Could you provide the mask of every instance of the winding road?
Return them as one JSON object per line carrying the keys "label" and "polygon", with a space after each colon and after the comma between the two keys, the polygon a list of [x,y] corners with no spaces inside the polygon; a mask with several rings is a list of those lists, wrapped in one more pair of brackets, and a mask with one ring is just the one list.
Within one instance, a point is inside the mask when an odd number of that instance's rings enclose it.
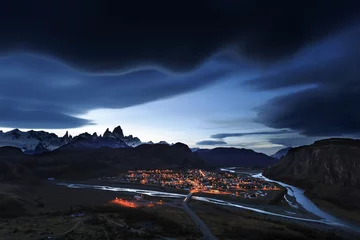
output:
{"label": "winding road", "polygon": [[205,223],[200,219],[200,217],[195,214],[189,207],[187,203],[192,198],[192,194],[194,194],[190,192],[185,198],[183,202],[183,206],[186,213],[190,216],[204,236],[204,239],[207,240],[217,240],[217,239],[212,233]]}

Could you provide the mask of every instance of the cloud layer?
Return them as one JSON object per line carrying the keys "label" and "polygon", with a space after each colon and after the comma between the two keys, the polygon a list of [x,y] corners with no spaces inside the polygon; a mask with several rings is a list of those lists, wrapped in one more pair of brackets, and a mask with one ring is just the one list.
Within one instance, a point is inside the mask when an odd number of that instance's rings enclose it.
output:
{"label": "cloud layer", "polygon": [[84,125],[93,124],[88,120],[75,117],[91,110],[101,108],[113,108],[119,109],[173,96],[198,89],[221,79],[232,72],[231,65],[212,60],[207,61],[196,69],[187,73],[179,74],[166,73],[153,69],[141,69],[125,73],[111,74],[90,74],[73,69],[62,63],[55,60],[33,55],[19,54],[0,58],[0,108],[1,112],[0,127],[44,128],[74,128]]}
{"label": "cloud layer", "polygon": [[[360,58],[360,29],[355,27],[360,17],[360,1],[345,1],[339,2],[326,0],[280,1],[275,3],[267,0],[239,1],[234,0],[220,1],[199,0],[195,1],[96,1],[81,0],[80,1],[23,1],[21,5],[14,1],[6,1],[0,8],[0,93],[1,127],[45,128],[69,128],[92,124],[91,120],[78,117],[91,110],[101,108],[124,108],[174,96],[205,87],[240,71],[238,67],[244,60],[258,70],[257,78],[246,83],[257,91],[278,91],[288,87],[295,88],[306,85],[312,87],[277,96],[256,109],[258,115],[254,121],[276,129],[290,129],[308,136],[327,136],[360,133],[360,112],[358,106],[360,91],[360,71],[358,65]],[[240,137],[246,133],[218,133],[213,138]],[[276,135],[276,132],[248,133],[246,135]],[[266,66],[266,71],[262,71],[262,66]]]}
{"label": "cloud layer", "polygon": [[231,0],[221,1],[210,0],[156,1],[93,1],[83,0],[58,2],[37,0],[37,1],[7,1],[1,5],[0,14],[0,52],[25,51],[53,56],[77,67],[91,71],[118,70],[147,65],[158,65],[175,70],[191,69],[221,49],[231,48],[238,54],[252,60],[269,63],[291,56],[305,46],[325,37],[345,26],[359,17],[360,1],[346,1],[338,2],[325,0],[279,1],[275,2],[266,0],[244,1]]}
{"label": "cloud layer", "polygon": [[211,135],[211,138],[220,139],[222,139],[230,137],[239,137],[253,135],[275,135],[282,134],[291,133],[291,131],[285,130],[282,130],[278,131],[262,131],[256,132],[238,133],[221,133],[213,135]]}
{"label": "cloud layer", "polygon": [[317,49],[323,48],[324,55],[309,54],[308,58],[312,57],[312,60],[307,60],[305,64],[292,65],[286,66],[283,70],[252,80],[247,83],[259,90],[263,90],[272,91],[291,87],[296,89],[301,86],[308,86],[299,90],[277,96],[256,109],[258,113],[255,121],[272,128],[282,129],[285,128],[297,131],[306,136],[346,136],[360,134],[360,113],[358,110],[358,104],[360,101],[360,69],[358,65],[360,58],[360,46],[354,42],[360,42],[360,28],[358,27],[350,31],[345,32],[330,44],[327,43],[322,46],[318,46]]}
{"label": "cloud layer", "polygon": [[206,146],[219,145],[226,145],[228,144],[224,141],[218,140],[202,140],[204,141],[200,141],[196,143],[196,144],[200,146],[204,145],[204,146],[208,145]]}

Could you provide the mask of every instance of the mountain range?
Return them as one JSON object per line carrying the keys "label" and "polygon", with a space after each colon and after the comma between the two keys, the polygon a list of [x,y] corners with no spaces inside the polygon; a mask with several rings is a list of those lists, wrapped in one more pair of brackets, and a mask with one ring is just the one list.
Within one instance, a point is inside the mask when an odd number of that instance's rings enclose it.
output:
{"label": "mountain range", "polygon": [[[116,176],[119,172],[131,169],[194,168],[235,167],[243,167],[268,166],[274,164],[276,160],[266,155],[252,150],[231,148],[199,149],[194,152],[186,145],[182,143],[170,144],[164,141],[157,143],[150,142],[144,143],[138,138],[131,135],[125,136],[121,127],[119,126],[110,131],[108,128],[102,135],[83,133],[73,137],[66,132],[63,137],[59,137],[55,134],[42,131],[32,131],[24,132],[17,129],[0,134],[0,162],[4,170],[1,179],[20,179],[21,173],[25,173],[29,176],[33,175],[41,178],[54,177],[72,177]],[[18,172],[10,169],[20,169]]]}
{"label": "mountain range", "polygon": [[19,129],[15,129],[8,132],[4,132],[0,131],[0,146],[11,146],[19,148],[26,153],[40,153],[46,151],[51,151],[64,145],[72,141],[72,137],[67,133],[62,137],[58,137],[56,134],[43,131],[33,131],[33,130],[26,132],[20,131]]}
{"label": "mountain range", "polygon": [[[56,134],[43,131],[35,131],[33,130],[25,132],[16,129],[6,132],[0,131],[0,146],[10,146],[20,148],[25,154],[35,154],[52,151],[59,148],[75,149],[107,147],[114,148],[135,147],[143,144],[139,138],[131,135],[125,136],[120,126],[111,131],[107,128],[103,135],[98,136],[96,133],[92,134],[87,133],[83,133],[75,137],[73,137],[67,133],[62,137],[58,137]],[[159,143],[165,144],[166,142],[163,141]]]}

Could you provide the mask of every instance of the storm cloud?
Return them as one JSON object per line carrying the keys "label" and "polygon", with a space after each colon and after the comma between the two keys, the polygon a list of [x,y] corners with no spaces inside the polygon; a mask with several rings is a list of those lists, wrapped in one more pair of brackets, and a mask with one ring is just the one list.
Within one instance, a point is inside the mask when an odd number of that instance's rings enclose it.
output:
{"label": "storm cloud", "polygon": [[292,136],[277,138],[270,138],[269,140],[272,144],[276,144],[281,145],[288,147],[295,147],[305,145],[309,145],[313,143],[318,140],[322,139],[324,137],[310,137],[302,136],[296,135],[298,136]]}
{"label": "storm cloud", "polygon": [[191,69],[200,64],[213,54],[222,49],[231,49],[237,54],[252,61],[268,64],[291,56],[302,48],[343,28],[360,17],[360,1],[344,1],[340,2],[324,0],[280,1],[275,2],[266,0],[244,1],[233,0],[219,1],[212,0],[182,1],[92,1],[84,0],[72,1],[68,0],[58,1],[34,0],[36,1],[6,1],[1,3],[0,14],[0,51],[4,54],[23,51],[55,57],[73,66],[90,71],[117,71],[145,65],[158,65],[172,70],[179,71]]}
{"label": "storm cloud", "polygon": [[11,105],[9,106],[0,106],[0,110],[1,114],[0,123],[2,126],[6,126],[12,128],[28,128],[30,127],[36,129],[50,129],[73,128],[80,127],[86,125],[90,125],[94,124],[90,121],[85,119],[79,118],[56,112],[52,111],[27,110],[25,109],[16,109]]}
{"label": "storm cloud", "polygon": [[360,133],[360,114],[358,110],[358,104],[360,101],[360,83],[348,83],[352,86],[341,87],[339,85],[337,89],[329,88],[319,88],[307,90],[298,93],[277,97],[266,103],[258,109],[257,121],[273,128],[288,128],[299,131],[302,134],[309,136],[339,136]]}
{"label": "storm cloud", "polygon": [[[358,110],[358,104],[360,101],[360,69],[358,65],[360,58],[360,49],[358,45],[349,43],[360,42],[360,29],[356,27],[355,32],[351,32],[352,37],[351,41],[344,41],[339,44],[334,43],[332,47],[328,46],[325,50],[337,52],[337,56],[326,59],[321,59],[313,55],[314,59],[307,64],[289,68],[283,71],[249,81],[248,84],[259,90],[267,90],[271,91],[291,87],[296,88],[300,86],[305,86],[305,88],[275,97],[256,109],[258,113],[255,121],[263,124],[269,127],[281,129],[285,128],[294,130],[306,136],[343,136],[356,135],[360,134],[360,113]],[[340,38],[343,40],[347,38]]]}
{"label": "storm cloud", "polygon": [[[340,3],[326,0],[310,1],[280,1],[274,2],[266,0],[242,1],[233,0],[219,1],[208,0],[186,1],[90,1],[86,0],[70,1],[54,1],[36,0],[32,1],[3,1],[0,8],[0,95],[0,127],[47,128],[71,128],[95,123],[80,116],[91,110],[103,108],[120,109],[174,96],[204,88],[231,75],[236,81],[244,63],[251,65],[251,70],[258,70],[254,80],[245,83],[257,91],[274,91],[288,87],[311,85],[311,88],[276,97],[256,109],[258,113],[255,121],[276,129],[290,129],[310,136],[337,135],[360,132],[360,116],[356,104],[359,100],[359,63],[358,30],[348,33],[338,46],[321,50],[319,56],[333,55],[326,59],[298,56],[305,51],[320,42],[326,41],[356,24],[360,17],[360,1],[344,1]],[[212,136],[219,139],[244,135],[240,133],[223,133]],[[283,64],[296,58],[299,64]],[[226,144],[222,140],[215,144]]]}
{"label": "storm cloud", "polygon": [[78,71],[56,60],[28,54],[19,54],[0,58],[0,107],[1,113],[0,126],[7,127],[40,128],[72,128],[92,124],[90,120],[75,117],[94,109],[105,108],[118,109],[162,99],[198,89],[214,82],[231,73],[231,68],[226,64],[222,64],[214,60],[210,60],[195,70],[181,74],[171,74],[152,69],[140,69],[125,73],[111,74],[90,74]]}
{"label": "storm cloud", "polygon": [[291,133],[291,131],[287,130],[282,130],[278,131],[262,131],[256,132],[238,133],[221,133],[213,135],[211,135],[211,138],[220,139],[222,139],[230,137],[239,137],[253,135],[273,135],[284,134]]}
{"label": "storm cloud", "polygon": [[200,146],[205,145],[206,147],[206,145],[210,146],[215,145],[226,145],[228,144],[224,141],[216,140],[202,140],[204,141],[200,141],[196,143],[196,144]]}

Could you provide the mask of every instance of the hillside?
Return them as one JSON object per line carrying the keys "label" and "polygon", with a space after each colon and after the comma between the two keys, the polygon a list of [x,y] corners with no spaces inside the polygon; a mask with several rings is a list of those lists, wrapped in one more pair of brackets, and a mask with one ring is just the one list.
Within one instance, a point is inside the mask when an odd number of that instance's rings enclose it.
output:
{"label": "hillside", "polygon": [[311,198],[324,206],[329,206],[333,205],[349,211],[360,210],[360,205],[358,204],[360,200],[360,141],[349,139],[325,139],[327,140],[316,141],[313,145],[299,147],[289,150],[288,154],[284,157],[275,165],[265,170],[263,174],[269,178],[283,181],[300,187],[306,190],[306,194]]}
{"label": "hillside", "polygon": [[208,164],[215,167],[260,167],[269,166],[276,163],[276,159],[270,157],[262,153],[259,153],[249,149],[227,148],[217,148],[213,149],[200,149],[194,152],[197,155],[201,158]]}
{"label": "hillside", "polygon": [[0,147],[0,159],[7,158],[12,157],[10,158],[19,157],[23,157],[24,155],[24,153],[19,148],[10,146],[3,146],[5,147]]}
{"label": "hillside", "polygon": [[30,181],[35,179],[30,169],[23,165],[26,158],[26,155],[19,148],[11,147],[0,147],[0,183],[7,182],[25,182]]}
{"label": "hillside", "polygon": [[207,167],[206,163],[191,151],[187,145],[181,143],[177,143],[173,145],[161,144],[143,144],[137,147],[124,147],[114,148],[105,146],[96,148],[88,147],[88,143],[95,144],[103,144],[103,142],[94,142],[97,138],[80,138],[51,152],[45,152],[41,154],[29,155],[23,153],[20,148],[10,147],[0,147],[0,181],[28,180],[32,175],[42,178],[48,178],[52,177],[59,178],[89,178],[103,176],[115,176],[122,172],[132,169],[162,169],[203,168]]}
{"label": "hillside", "polygon": [[31,168],[39,176],[46,178],[50,177],[63,178],[85,178],[103,176],[115,176],[122,172],[132,169],[162,169],[169,168],[173,169],[180,168],[201,168],[207,166],[203,161],[191,152],[187,145],[181,143],[177,143],[171,146],[164,144],[144,144],[134,148],[112,148],[104,147],[93,149],[82,149],[78,151],[66,147],[57,149],[57,150],[39,155],[34,155],[32,160],[27,161],[27,166]]}

